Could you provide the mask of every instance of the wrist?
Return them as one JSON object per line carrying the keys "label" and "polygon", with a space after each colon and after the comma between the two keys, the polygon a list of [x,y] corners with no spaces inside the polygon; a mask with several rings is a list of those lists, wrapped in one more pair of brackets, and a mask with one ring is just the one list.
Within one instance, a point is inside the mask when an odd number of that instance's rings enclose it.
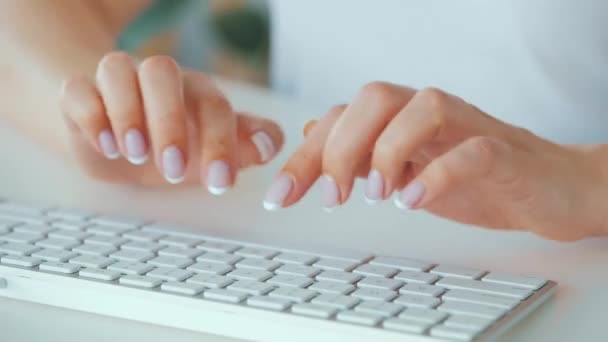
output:
{"label": "wrist", "polygon": [[581,177],[586,184],[584,188],[585,193],[585,211],[587,218],[591,218],[588,226],[592,235],[608,235],[608,144],[597,144],[595,145],[580,145],[576,148],[583,156],[583,162],[581,165]]}

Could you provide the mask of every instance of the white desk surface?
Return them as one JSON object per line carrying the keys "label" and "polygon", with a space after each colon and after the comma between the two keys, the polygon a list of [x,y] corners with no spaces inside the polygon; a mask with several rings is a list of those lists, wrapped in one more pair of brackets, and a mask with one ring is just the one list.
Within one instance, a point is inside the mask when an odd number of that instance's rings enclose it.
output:
{"label": "white desk surface", "polygon": [[[321,211],[316,190],[296,207],[274,213],[264,212],[261,201],[266,188],[281,164],[301,139],[301,127],[306,118],[323,114],[323,109],[275,96],[265,91],[236,84],[223,83],[224,87],[237,108],[262,113],[281,122],[288,138],[286,149],[270,166],[249,171],[242,175],[237,188],[220,198],[210,196],[201,187],[161,190],[116,186],[94,182],[7,127],[0,127],[0,195],[17,200],[94,209],[100,211],[192,225],[202,232],[224,237],[287,247],[328,252],[341,249],[415,257],[443,263],[540,275],[559,282],[559,290],[554,298],[504,336],[504,341],[538,341],[605,340],[606,309],[608,305],[608,239],[596,239],[567,244],[545,241],[530,234],[497,232],[458,225],[421,213],[404,213],[395,209],[390,202],[370,208],[363,202],[360,183],[350,203],[330,214]],[[127,339],[137,341],[233,341],[224,338],[34,304],[0,299],[0,328],[2,341],[122,341]]]}

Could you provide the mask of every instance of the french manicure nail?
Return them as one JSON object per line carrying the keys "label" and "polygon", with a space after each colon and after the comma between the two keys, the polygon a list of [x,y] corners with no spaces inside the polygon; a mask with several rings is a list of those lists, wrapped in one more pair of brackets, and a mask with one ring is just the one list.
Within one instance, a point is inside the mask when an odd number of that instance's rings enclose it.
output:
{"label": "french manicure nail", "polygon": [[170,146],[165,149],[162,153],[162,163],[163,171],[165,178],[169,183],[173,184],[177,184],[183,181],[185,173],[185,163],[183,155],[179,148],[176,146]]}
{"label": "french manicure nail", "polygon": [[145,141],[143,135],[140,130],[136,129],[129,129],[125,135],[125,144],[127,155],[127,159],[133,164],[137,165],[141,165],[145,163],[148,157],[148,153]]}
{"label": "french manicure nail", "polygon": [[395,204],[398,208],[403,209],[412,209],[423,197],[426,191],[426,189],[423,183],[419,181],[414,181],[407,186],[404,190],[395,197]]}
{"label": "french manicure nail", "polygon": [[382,175],[376,170],[372,169],[369,174],[367,180],[365,190],[365,199],[368,204],[372,205],[383,199],[384,183]]}
{"label": "french manicure nail", "polygon": [[264,162],[269,161],[276,153],[276,149],[272,140],[268,134],[264,132],[260,131],[252,135],[251,139],[258,151],[260,156],[261,161]]}
{"label": "french manicure nail", "polygon": [[286,174],[281,174],[274,180],[266,194],[263,204],[264,208],[269,211],[273,211],[277,210],[282,207],[285,200],[288,196],[292,190],[294,184],[293,180],[291,176]]}
{"label": "french manicure nail", "polygon": [[327,175],[325,175],[320,178],[321,198],[322,205],[324,210],[328,212],[332,211],[339,203],[340,192],[336,183],[332,177]]}
{"label": "french manicure nail", "polygon": [[99,134],[98,141],[99,139],[99,145],[104,155],[109,159],[116,159],[120,157],[120,155],[114,135],[111,130],[108,129],[103,131]]}
{"label": "french manicure nail", "polygon": [[211,194],[216,195],[222,195],[230,188],[231,184],[230,168],[227,162],[223,161],[214,161],[209,164],[208,168],[207,179],[207,184],[208,190]]}

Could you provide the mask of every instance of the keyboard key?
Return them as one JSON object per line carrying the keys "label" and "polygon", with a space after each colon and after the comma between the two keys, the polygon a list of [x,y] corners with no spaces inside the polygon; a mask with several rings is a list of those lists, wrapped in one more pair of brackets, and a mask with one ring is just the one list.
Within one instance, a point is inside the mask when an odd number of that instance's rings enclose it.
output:
{"label": "keyboard key", "polygon": [[443,322],[443,325],[450,327],[469,329],[475,330],[482,331],[492,324],[495,320],[465,315],[451,315],[447,320]]}
{"label": "keyboard key", "polygon": [[235,254],[238,255],[248,258],[258,258],[269,259],[277,255],[278,251],[262,248],[249,247],[245,247],[236,251]]}
{"label": "keyboard key", "polygon": [[361,303],[355,307],[355,310],[361,312],[374,314],[388,317],[396,315],[404,309],[404,306],[398,304],[392,303],[388,303],[384,301],[374,300],[366,300]]}
{"label": "keyboard key", "polygon": [[172,282],[168,282],[161,285],[161,290],[174,293],[193,296],[201,293],[206,289],[204,286],[194,283]]}
{"label": "keyboard key", "polygon": [[393,302],[401,305],[405,305],[407,307],[432,308],[434,308],[442,302],[438,298],[429,296],[421,295],[406,294],[402,294],[393,300]]}
{"label": "keyboard key", "polygon": [[96,215],[94,212],[86,210],[78,209],[70,209],[56,208],[46,212],[46,215],[50,217],[64,220],[79,221],[84,221]]}
{"label": "keyboard key", "polygon": [[438,306],[436,310],[447,312],[453,314],[461,314],[474,316],[479,317],[492,319],[496,320],[503,316],[507,311],[507,309],[490,306],[479,304],[460,302],[451,301],[449,302],[445,302]]}
{"label": "keyboard key", "polygon": [[162,244],[165,244],[171,246],[179,247],[184,248],[188,248],[193,247],[201,243],[203,241],[200,239],[183,236],[167,236],[162,238],[158,241]]}
{"label": "keyboard key", "polygon": [[13,228],[13,231],[19,233],[25,233],[41,235],[45,235],[52,231],[56,230],[56,228],[53,228],[49,226],[36,224],[23,224],[25,225],[20,225]]}
{"label": "keyboard key", "polygon": [[280,298],[297,302],[307,302],[318,294],[317,292],[311,290],[292,287],[280,287],[269,293],[270,297]]}
{"label": "keyboard key", "polygon": [[55,249],[44,249],[31,254],[33,257],[42,259],[46,261],[63,262],[61,263],[65,262],[79,255],[76,253],[63,250]]}
{"label": "keyboard key", "polygon": [[118,279],[122,274],[118,272],[109,270],[93,268],[86,268],[79,271],[79,276],[81,277],[93,279],[98,280],[108,281],[112,281]]}
{"label": "keyboard key", "polygon": [[309,277],[313,277],[319,274],[321,270],[317,268],[309,266],[292,264],[288,264],[280,267],[273,271],[277,274],[292,275],[304,276]]}
{"label": "keyboard key", "polygon": [[197,262],[192,265],[186,268],[189,270],[198,273],[205,273],[212,274],[223,275],[235,269],[230,265],[210,262]]}
{"label": "keyboard key", "polygon": [[434,264],[418,260],[406,258],[394,257],[379,256],[371,260],[369,263],[373,265],[377,265],[397,268],[401,270],[428,271]]}
{"label": "keyboard key", "polygon": [[40,240],[44,239],[44,236],[40,234],[22,233],[17,232],[13,232],[5,235],[0,236],[0,241],[3,241],[15,243],[32,244]]}
{"label": "keyboard key", "polygon": [[131,229],[135,229],[142,226],[147,222],[139,219],[124,217],[99,216],[94,218],[90,219],[90,221],[99,225]]}
{"label": "keyboard key", "polygon": [[396,297],[397,297],[397,292],[393,291],[386,290],[373,288],[360,288],[349,294],[352,296],[367,300],[375,300],[390,301]]}
{"label": "keyboard key", "polygon": [[135,231],[126,232],[123,235],[124,238],[137,241],[141,241],[154,242],[166,236],[167,235],[162,233],[150,231],[133,230]]}
{"label": "keyboard key", "polygon": [[8,202],[0,202],[0,210],[13,213],[22,214],[39,215],[43,214],[45,210],[52,209],[50,208],[42,208],[35,205],[28,204],[24,203]]}
{"label": "keyboard key", "polygon": [[314,267],[319,268],[326,270],[340,271],[344,272],[352,270],[360,264],[349,260],[330,258],[322,258],[313,264]]}
{"label": "keyboard key", "polygon": [[363,277],[359,275],[341,271],[324,271],[315,277],[319,281],[332,281],[344,283],[353,284],[363,278]]}
{"label": "keyboard key", "polygon": [[45,248],[50,248],[68,250],[72,249],[75,247],[80,245],[80,242],[79,242],[75,240],[61,239],[51,238],[50,239],[46,239],[38,241],[34,244],[37,246]]}
{"label": "keyboard key", "polygon": [[87,227],[92,225],[90,222],[86,221],[80,221],[62,220],[58,220],[51,223],[51,227],[64,230],[81,231],[83,230]]}
{"label": "keyboard key", "polygon": [[195,247],[197,248],[209,252],[231,253],[240,248],[241,248],[239,245],[231,243],[215,241],[206,241],[199,244]]}
{"label": "keyboard key", "polygon": [[455,289],[449,291],[442,296],[442,301],[459,301],[492,306],[508,309],[512,309],[520,303],[520,299],[487,293]]}
{"label": "keyboard key", "polygon": [[254,296],[247,299],[247,305],[260,308],[271,310],[280,311],[284,311],[290,307],[292,302],[290,300],[286,300],[278,298],[274,298],[265,296]]}
{"label": "keyboard key", "polygon": [[123,238],[114,236],[95,235],[90,237],[89,237],[84,240],[84,243],[89,244],[94,244],[105,245],[115,247],[117,247],[129,241]]}
{"label": "keyboard key", "polygon": [[533,293],[528,289],[515,286],[485,282],[474,280],[448,277],[442,279],[435,284],[450,289],[460,289],[480,292],[500,295],[507,296],[523,300],[529,297]]}
{"label": "keyboard key", "polygon": [[267,280],[268,283],[273,284],[279,286],[290,286],[302,288],[308,287],[309,285],[313,284],[313,280],[309,278],[304,276],[290,275],[277,275]]}
{"label": "keyboard key", "polygon": [[185,268],[193,264],[194,262],[193,260],[179,257],[161,256],[148,260],[146,263],[161,267]]}
{"label": "keyboard key", "polygon": [[217,275],[209,274],[197,274],[192,277],[187,279],[186,282],[191,283],[199,284],[204,286],[208,288],[223,288],[227,286],[235,281],[235,279],[229,277]]}
{"label": "keyboard key", "polygon": [[16,221],[20,223],[26,223],[48,225],[56,219],[43,215],[37,214],[32,214],[18,213],[7,211],[0,211],[0,219],[5,220],[12,221]]}
{"label": "keyboard key", "polygon": [[34,267],[39,265],[42,261],[41,259],[33,257],[13,255],[8,255],[0,258],[0,263],[7,265],[25,267]]}
{"label": "keyboard key", "polygon": [[122,261],[128,261],[145,262],[155,257],[154,253],[146,251],[132,250],[121,250],[108,255],[112,258]]}
{"label": "keyboard key", "polygon": [[546,279],[532,277],[520,275],[513,275],[505,273],[499,272],[492,272],[482,278],[482,281],[487,282],[509,285],[523,287],[528,288],[532,290],[538,290],[547,283]]}
{"label": "keyboard key", "polygon": [[210,289],[203,293],[204,298],[215,300],[232,303],[239,303],[245,300],[249,295],[242,292],[223,289]]}
{"label": "keyboard key", "polygon": [[50,238],[63,239],[68,239],[72,240],[81,241],[92,235],[91,233],[84,232],[72,230],[67,230],[61,229],[56,231],[55,231],[48,234],[49,239]]}
{"label": "keyboard key", "polygon": [[430,330],[430,335],[434,337],[442,338],[446,339],[462,341],[470,341],[474,339],[478,334],[478,332],[470,329],[465,329],[453,327],[448,327],[443,325],[439,325],[434,327]]}
{"label": "keyboard key", "polygon": [[291,264],[306,265],[310,265],[317,261],[319,258],[315,256],[307,254],[297,253],[286,252],[282,252],[273,259],[274,260],[283,263]]}
{"label": "keyboard key", "polygon": [[264,281],[273,276],[273,274],[267,271],[262,270],[248,269],[237,269],[227,274],[229,276],[241,280],[249,280]]}
{"label": "keyboard key", "polygon": [[378,265],[365,264],[356,268],[353,272],[359,274],[366,276],[372,276],[388,278],[396,274],[399,270],[395,268]]}
{"label": "keyboard key", "polygon": [[88,244],[84,244],[73,248],[73,252],[77,252],[83,254],[98,255],[107,256],[112,253],[118,250],[112,246],[100,245]]}
{"label": "keyboard key", "polygon": [[3,253],[12,255],[16,255],[27,256],[34,252],[36,252],[42,248],[28,244],[18,243],[6,243],[4,244],[0,244],[0,253]]}
{"label": "keyboard key", "polygon": [[444,320],[448,315],[447,313],[435,310],[423,308],[413,307],[409,307],[400,313],[399,318],[422,322],[434,325]]}
{"label": "keyboard key", "polygon": [[470,268],[460,267],[445,265],[439,265],[431,270],[430,272],[444,277],[457,277],[469,279],[478,279],[486,273],[486,271],[479,270]]}
{"label": "keyboard key", "polygon": [[134,229],[130,227],[125,227],[105,225],[96,224],[88,227],[86,229],[87,232],[99,235],[110,236],[117,236],[130,231]]}
{"label": "keyboard key", "polygon": [[1,229],[6,232],[10,229],[20,224],[18,221],[8,220],[4,219],[0,219],[0,229]]}
{"label": "keyboard key", "polygon": [[122,245],[121,246],[120,248],[124,250],[135,250],[152,252],[156,252],[162,249],[167,247],[166,245],[162,245],[158,243],[146,241],[133,241]]}
{"label": "keyboard key", "polygon": [[194,275],[194,273],[190,271],[177,268],[167,267],[160,267],[152,270],[146,274],[146,276],[160,279],[166,281],[170,281],[179,282],[184,280]]}
{"label": "keyboard key", "polygon": [[378,277],[366,277],[357,283],[357,287],[363,288],[364,287],[376,288],[388,290],[396,290],[401,287],[404,283],[398,280]]}
{"label": "keyboard key", "polygon": [[394,279],[406,282],[407,283],[415,283],[432,284],[441,278],[437,275],[424,272],[412,271],[405,270],[407,271],[402,271],[393,277]]}
{"label": "keyboard key", "polygon": [[134,262],[121,261],[108,266],[108,269],[119,272],[129,275],[141,275],[155,268],[151,265],[142,263]]}
{"label": "keyboard key", "polygon": [[184,248],[171,246],[161,250],[157,253],[162,256],[179,257],[183,258],[194,259],[205,252],[192,248]]}
{"label": "keyboard key", "polygon": [[99,269],[108,267],[108,266],[117,262],[117,260],[110,258],[102,256],[96,255],[83,255],[72,258],[69,262],[83,267],[92,268],[99,268]]}
{"label": "keyboard key", "polygon": [[39,265],[39,269],[43,271],[47,271],[52,272],[66,274],[72,274],[78,272],[81,268],[80,266],[73,264],[57,262],[44,262]]}
{"label": "keyboard key", "polygon": [[233,265],[243,259],[243,257],[221,252],[207,252],[196,259],[197,261],[206,262],[212,262],[226,264]]}
{"label": "keyboard key", "polygon": [[372,326],[378,325],[382,320],[383,316],[371,313],[351,311],[343,311],[336,314],[336,319],[339,321],[356,324]]}
{"label": "keyboard key", "polygon": [[321,305],[325,306],[334,307],[342,310],[351,308],[358,304],[361,300],[357,298],[352,297],[338,294],[322,294],[312,299],[312,303]]}
{"label": "keyboard key", "polygon": [[226,288],[231,290],[244,292],[251,295],[263,295],[269,292],[274,289],[274,286],[262,282],[247,280],[238,280],[233,283]]}
{"label": "keyboard key", "polygon": [[258,258],[246,258],[235,264],[236,269],[237,268],[256,269],[268,271],[272,271],[281,266],[281,263],[275,261]]}
{"label": "keyboard key", "polygon": [[136,275],[127,275],[123,276],[119,279],[119,283],[124,285],[147,288],[154,288],[158,286],[162,283],[161,279],[146,276]]}
{"label": "keyboard key", "polygon": [[352,292],[357,288],[350,284],[341,283],[332,281],[318,281],[308,287],[308,289],[323,293],[347,294]]}
{"label": "keyboard key", "polygon": [[399,294],[408,294],[425,295],[435,297],[437,297],[444,293],[446,289],[442,287],[433,285],[423,284],[407,284],[399,289]]}
{"label": "keyboard key", "polygon": [[321,318],[331,318],[338,310],[338,309],[331,307],[324,306],[320,305],[307,303],[297,304],[293,305],[291,309],[293,313],[303,315]]}
{"label": "keyboard key", "polygon": [[426,323],[407,319],[399,318],[392,318],[385,320],[382,325],[386,329],[393,330],[410,333],[422,334],[426,332],[430,328],[431,324]]}

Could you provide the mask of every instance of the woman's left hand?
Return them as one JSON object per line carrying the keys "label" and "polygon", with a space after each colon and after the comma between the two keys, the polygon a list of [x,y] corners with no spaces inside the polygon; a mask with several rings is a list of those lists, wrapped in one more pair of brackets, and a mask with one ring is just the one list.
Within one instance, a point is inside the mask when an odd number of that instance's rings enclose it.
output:
{"label": "woman's left hand", "polygon": [[425,209],[435,214],[460,222],[494,228],[531,231],[549,239],[572,240],[600,234],[606,222],[602,208],[598,206],[604,196],[598,190],[605,180],[605,175],[592,162],[593,148],[558,145],[542,139],[525,130],[499,121],[459,98],[434,88],[419,90],[375,81],[364,87],[350,104],[336,107],[307,130],[306,139],[291,157],[269,189],[264,204],[270,210],[290,206],[299,200],[320,176],[323,208],[330,210],[346,202],[350,196],[355,178],[367,176],[365,195],[369,203],[389,198],[396,190],[395,204],[402,209]]}

